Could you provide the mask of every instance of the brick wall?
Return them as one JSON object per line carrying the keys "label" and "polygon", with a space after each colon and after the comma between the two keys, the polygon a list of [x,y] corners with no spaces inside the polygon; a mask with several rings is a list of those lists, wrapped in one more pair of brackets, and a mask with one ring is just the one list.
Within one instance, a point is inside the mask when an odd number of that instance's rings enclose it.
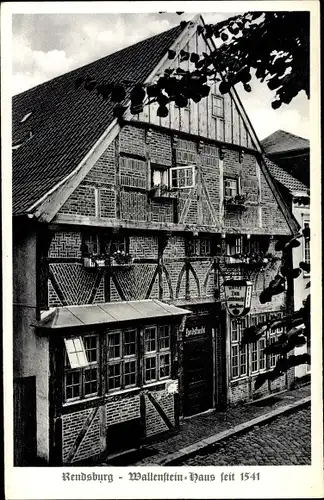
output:
{"label": "brick wall", "polygon": [[129,250],[131,255],[136,258],[152,258],[157,259],[158,253],[158,240],[157,236],[142,235],[144,236],[131,236],[129,243]]}
{"label": "brick wall", "polygon": [[130,125],[125,125],[122,129],[119,135],[120,145],[120,151],[130,154],[145,156],[145,132],[143,128],[134,127]]}
{"label": "brick wall", "polygon": [[[72,462],[77,462],[89,458],[99,456],[103,451],[101,441],[101,431],[100,426],[104,425],[106,430],[110,426],[141,417],[140,402],[140,394],[131,394],[116,395],[109,398],[103,407],[99,407],[98,411],[81,442]],[[70,451],[86,420],[93,408],[72,412],[62,416],[62,447],[63,463],[67,463],[67,459]],[[167,430],[168,428],[150,401],[145,395],[146,417],[145,427],[146,433],[145,437],[149,437]],[[152,395],[164,411],[172,423],[175,424],[174,396],[168,393],[165,389],[152,391]],[[100,425],[100,413],[104,411],[105,417]],[[107,443],[107,448],[109,452],[109,443]]]}
{"label": "brick wall", "polygon": [[80,184],[72,194],[61,208],[59,213],[70,214],[78,214],[86,216],[96,216],[95,195],[95,191],[93,187],[81,184]]}
{"label": "brick wall", "polygon": [[101,188],[99,190],[99,207],[100,212],[99,213],[101,218],[115,218],[116,216],[116,195],[115,191],[111,189]]}
{"label": "brick wall", "polygon": [[133,221],[131,220],[144,221],[147,219],[147,210],[146,206],[147,202],[147,195],[142,193],[122,191],[121,194],[121,219],[128,220]]}
{"label": "brick wall", "polygon": [[171,136],[155,130],[151,132],[150,141],[149,139],[150,156],[151,162],[163,165],[171,166],[172,162]]}
{"label": "brick wall", "polygon": [[115,141],[113,141],[97,161],[85,178],[83,182],[89,184],[94,185],[100,187],[107,185],[114,185],[115,181]]}
{"label": "brick wall", "polygon": [[65,231],[59,231],[54,233],[51,241],[48,253],[48,257],[75,258],[81,258],[81,232]]}

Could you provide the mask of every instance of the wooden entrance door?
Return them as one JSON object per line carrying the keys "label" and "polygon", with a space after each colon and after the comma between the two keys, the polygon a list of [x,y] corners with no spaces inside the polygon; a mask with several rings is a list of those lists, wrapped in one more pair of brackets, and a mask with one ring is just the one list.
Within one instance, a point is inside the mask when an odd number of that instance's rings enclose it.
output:
{"label": "wooden entrance door", "polygon": [[188,416],[196,414],[212,408],[213,404],[213,354],[211,333],[208,328],[207,333],[195,335],[185,338],[184,345],[184,415]]}
{"label": "wooden entrance door", "polygon": [[34,465],[36,458],[37,449],[36,448],[36,377],[34,376],[16,379],[14,382],[14,391],[13,395],[14,401],[14,466],[26,466]]}

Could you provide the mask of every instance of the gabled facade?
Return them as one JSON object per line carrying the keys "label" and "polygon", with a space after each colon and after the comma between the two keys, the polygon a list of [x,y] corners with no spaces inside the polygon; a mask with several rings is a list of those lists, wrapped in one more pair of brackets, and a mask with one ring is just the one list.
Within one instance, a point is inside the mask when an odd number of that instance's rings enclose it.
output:
{"label": "gabled facade", "polygon": [[[284,198],[290,206],[292,213],[302,229],[310,228],[310,192],[307,186],[267,158],[265,159],[272,177],[276,180]],[[303,306],[303,303],[310,291],[308,287],[310,279],[310,273],[303,271],[298,278],[295,279],[293,283],[294,289],[293,293],[294,307],[295,312]],[[300,262],[305,262],[310,265],[310,241],[302,239],[300,246],[293,249],[292,256],[292,262],[293,268],[298,268]],[[300,365],[295,368],[295,373],[297,380],[310,374],[310,365]],[[301,354],[307,350],[305,345],[295,349],[296,354]]]}
{"label": "gabled facade", "polygon": [[[183,49],[200,52],[212,49],[196,32],[197,20],[183,28],[175,28],[31,90],[14,98],[15,137],[22,136],[20,125],[33,127],[33,136],[14,150],[14,351],[17,463],[31,459],[21,451],[27,449],[53,464],[86,462],[134,447],[162,433],[177,430],[180,417],[253,399],[284,388],[290,384],[290,373],[254,392],[253,383],[257,374],[274,366],[277,357],[266,357],[263,351],[268,342],[273,342],[279,332],[273,331],[254,345],[241,351],[238,344],[244,327],[285,313],[292,305],[292,287],[265,305],[259,304],[259,294],[275,275],[280,264],[274,247],[278,239],[288,237],[299,229],[272,177],[261,153],[261,147],[236,93],[221,96],[215,83],[208,98],[180,110],[170,103],[168,118],[158,119],[154,105],[147,106],[139,116],[132,117],[126,113],[122,121],[113,119],[110,103],[100,102],[97,96],[73,88],[75,78],[85,73],[105,78],[105,71],[116,71],[112,78],[151,82],[172,65],[180,65],[179,52]],[[254,285],[250,314],[239,321],[226,314],[222,282],[229,277],[250,279]],[[169,61],[166,52],[170,47],[177,53],[175,60]],[[26,421],[35,434],[23,432]],[[33,103],[33,114],[21,123]]]}
{"label": "gabled facade", "polygon": [[293,177],[297,179],[309,188],[310,186],[310,149],[309,140],[282,130],[278,130],[261,141],[262,146],[266,155],[275,163],[281,167],[285,171]]}

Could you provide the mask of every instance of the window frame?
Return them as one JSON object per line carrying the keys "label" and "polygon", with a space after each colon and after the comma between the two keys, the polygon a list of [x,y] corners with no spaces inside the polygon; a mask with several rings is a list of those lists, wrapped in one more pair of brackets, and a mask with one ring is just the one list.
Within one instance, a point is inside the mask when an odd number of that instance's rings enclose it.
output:
{"label": "window frame", "polygon": [[[182,165],[184,166],[171,167],[169,170],[169,187],[171,190],[188,189],[195,187],[196,183],[196,166],[194,165]],[[177,175],[177,184],[175,187],[173,184],[173,173],[175,172],[177,173],[181,171],[185,171],[187,170],[191,170],[192,174],[192,183],[190,184],[186,184],[182,186],[179,186],[179,181]],[[186,181],[187,176],[186,177],[186,173],[184,178]]]}
{"label": "window frame", "polygon": [[[75,401],[85,400],[91,397],[97,396],[99,391],[99,358],[100,354],[99,349],[99,336],[95,333],[89,332],[83,336],[63,338],[65,349],[63,358],[64,360],[64,365],[63,386],[64,402],[69,403]],[[66,347],[66,340],[71,340],[77,338],[81,341],[87,362],[88,364],[77,367],[72,367],[70,361],[68,351]],[[77,386],[77,384],[67,385],[67,379],[70,374],[72,378],[77,374],[79,378],[79,392],[78,396],[72,397],[67,397],[67,388],[70,387]],[[96,379],[96,391],[88,393],[86,393],[86,384],[94,381]],[[95,348],[87,349],[85,343],[88,338],[96,338],[96,344]],[[96,371],[96,378],[89,381],[86,380],[86,374],[95,369]],[[96,352],[96,359],[93,361],[89,361],[87,351],[91,350]]]}
{"label": "window frame", "polygon": [[[226,200],[228,200],[240,194],[240,181],[239,177],[224,176],[223,180],[224,198]],[[235,183],[235,194],[233,194],[233,190],[231,187],[229,188],[226,187],[226,182],[231,182]],[[231,190],[231,194],[226,194],[226,190],[229,189]]]}
{"label": "window frame", "polygon": [[[106,361],[104,369],[105,373],[106,388],[105,392],[109,393],[135,387],[138,385],[139,370],[138,369],[138,354],[139,350],[138,343],[138,329],[134,328],[128,328],[123,330],[121,329],[111,330],[105,333],[105,339]],[[125,343],[125,338],[126,334],[134,331],[136,341],[132,342],[135,346],[135,354],[125,354],[125,344],[130,344],[130,342]],[[114,344],[114,347],[119,346],[119,356],[115,356],[110,358],[109,353],[110,347],[109,338],[113,335],[119,335],[119,344]],[[119,378],[120,386],[111,388],[109,380],[117,378],[117,375],[110,377],[109,374],[109,367],[119,365]],[[135,379],[134,383],[128,384],[125,383],[125,378],[129,373],[126,374],[125,365],[129,364],[135,362],[135,372],[129,372],[131,373],[135,373]]]}
{"label": "window frame", "polygon": [[[212,112],[212,116],[213,118],[217,118],[223,120],[224,120],[225,116],[224,103],[224,97],[214,94],[212,94],[212,106],[211,104]],[[221,102],[222,104],[220,107],[219,105],[218,107],[217,102]],[[219,109],[221,109],[221,112],[219,112]]]}
{"label": "window frame", "polygon": [[[143,332],[144,347],[143,352],[143,384],[149,384],[153,382],[158,382],[158,381],[167,379],[171,377],[172,360],[171,353],[171,325],[151,325],[153,326],[144,327]],[[146,330],[150,329],[155,329],[155,345],[156,349],[152,350],[146,350],[146,341],[145,336]],[[146,360],[150,359],[155,357],[155,379],[150,378],[148,381],[146,374],[147,369],[146,366]],[[161,337],[160,339],[159,329],[165,328],[166,326],[168,329],[169,347],[161,347],[160,343]],[[161,376],[161,357],[169,355],[169,372],[167,375]],[[167,338],[164,335],[163,338]]]}
{"label": "window frame", "polygon": [[[306,263],[311,264],[310,245],[310,240],[308,239],[307,241],[304,237],[303,240],[303,261]],[[303,229],[310,228],[310,220],[305,218],[305,220],[303,217]],[[304,277],[309,277],[311,273],[304,271],[303,274]],[[307,256],[308,253],[308,258]]]}

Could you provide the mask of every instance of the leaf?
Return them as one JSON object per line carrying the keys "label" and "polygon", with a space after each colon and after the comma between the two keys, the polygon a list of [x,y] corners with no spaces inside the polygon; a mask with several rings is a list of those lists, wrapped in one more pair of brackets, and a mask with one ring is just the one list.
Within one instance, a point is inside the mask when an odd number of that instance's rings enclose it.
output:
{"label": "leaf", "polygon": [[226,82],[222,81],[219,86],[219,90],[221,94],[225,94],[229,92],[230,88],[230,85]]}
{"label": "leaf", "polygon": [[271,105],[274,110],[279,109],[279,108],[281,105],[281,101],[277,100],[276,100],[272,102]]}
{"label": "leaf", "polygon": [[122,116],[125,112],[127,109],[127,107],[125,106],[120,105],[122,104],[118,104],[114,107],[113,112],[114,117],[122,117]]}
{"label": "leaf", "polygon": [[222,40],[223,42],[224,40],[224,42],[228,40],[229,36],[226,34],[228,33],[222,32],[220,36]]}
{"label": "leaf", "polygon": [[176,55],[176,52],[173,50],[169,49],[168,52],[168,58],[170,59],[174,59]]}
{"label": "leaf", "polygon": [[304,271],[307,273],[310,273],[310,264],[302,261],[302,262],[299,263],[299,267]]}
{"label": "leaf", "polygon": [[261,304],[264,304],[268,302],[271,302],[272,298],[272,294],[267,290],[268,289],[264,290],[260,293],[259,300]]}
{"label": "leaf", "polygon": [[111,100],[114,102],[120,103],[121,102],[125,99],[126,95],[126,93],[124,87],[121,85],[114,85],[111,92]]}
{"label": "leaf", "polygon": [[180,62],[183,62],[189,60],[189,52],[185,51],[186,50],[181,50],[180,53]]}
{"label": "leaf", "polygon": [[185,96],[181,95],[180,95],[175,98],[175,103],[179,108],[183,108],[187,106],[188,104],[188,100]]}
{"label": "leaf", "polygon": [[306,227],[302,230],[303,236],[304,234],[305,239],[310,239],[310,227]]}
{"label": "leaf", "polygon": [[130,94],[130,98],[133,106],[139,105],[144,101],[146,94],[144,89],[142,85],[138,84],[136,85],[135,85]]}
{"label": "leaf", "polygon": [[190,61],[194,63],[198,62],[200,58],[199,54],[192,52],[194,53],[191,53],[190,57]]}
{"label": "leaf", "polygon": [[168,108],[166,106],[160,105],[157,110],[157,116],[162,117],[167,117],[168,115]]}
{"label": "leaf", "polygon": [[305,286],[305,290],[306,289],[310,288],[311,284],[310,280]]}
{"label": "leaf", "polygon": [[243,86],[245,91],[247,92],[251,92],[252,89],[250,85],[248,84],[244,84]]}
{"label": "leaf", "polygon": [[180,23],[180,27],[183,29],[187,26],[188,22],[184,20],[183,19]]}

